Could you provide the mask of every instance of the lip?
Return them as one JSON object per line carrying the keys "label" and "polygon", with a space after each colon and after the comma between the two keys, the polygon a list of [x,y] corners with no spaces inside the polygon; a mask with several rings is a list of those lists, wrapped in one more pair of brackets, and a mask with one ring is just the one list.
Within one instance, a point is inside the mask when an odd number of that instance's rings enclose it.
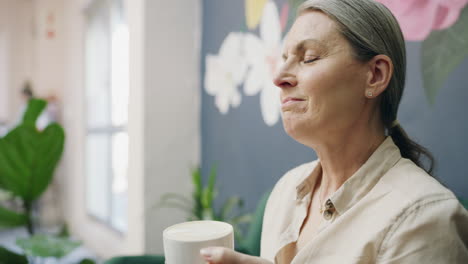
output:
{"label": "lip", "polygon": [[286,97],[286,98],[282,100],[282,106],[283,106],[297,102],[301,102],[306,100],[305,99],[296,97]]}

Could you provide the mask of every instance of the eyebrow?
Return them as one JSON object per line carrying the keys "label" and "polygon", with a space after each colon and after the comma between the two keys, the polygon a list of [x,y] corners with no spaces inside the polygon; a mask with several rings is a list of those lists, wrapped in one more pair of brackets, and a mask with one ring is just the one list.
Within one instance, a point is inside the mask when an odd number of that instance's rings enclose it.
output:
{"label": "eyebrow", "polygon": [[[327,47],[327,45],[323,42],[317,39],[304,39],[295,45],[293,49],[293,53],[296,53],[305,49],[306,47],[311,46],[315,46],[321,49],[326,49]],[[286,54],[283,53],[282,56],[283,60],[287,58]]]}

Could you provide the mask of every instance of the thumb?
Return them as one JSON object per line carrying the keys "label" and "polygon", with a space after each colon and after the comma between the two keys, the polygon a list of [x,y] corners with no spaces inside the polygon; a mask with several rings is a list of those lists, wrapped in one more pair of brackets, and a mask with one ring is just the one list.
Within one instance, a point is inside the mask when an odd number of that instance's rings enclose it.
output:
{"label": "thumb", "polygon": [[247,255],[239,253],[227,248],[219,247],[208,247],[210,248],[205,248],[200,250],[200,253],[204,260],[211,264],[236,264],[245,263],[245,258]]}

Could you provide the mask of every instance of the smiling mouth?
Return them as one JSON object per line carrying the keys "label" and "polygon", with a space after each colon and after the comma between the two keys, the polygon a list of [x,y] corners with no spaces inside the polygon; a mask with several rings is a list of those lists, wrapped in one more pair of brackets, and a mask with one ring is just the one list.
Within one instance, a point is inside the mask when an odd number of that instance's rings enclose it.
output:
{"label": "smiling mouth", "polygon": [[288,97],[286,98],[282,101],[282,108],[286,107],[287,106],[295,104],[306,100],[301,98]]}

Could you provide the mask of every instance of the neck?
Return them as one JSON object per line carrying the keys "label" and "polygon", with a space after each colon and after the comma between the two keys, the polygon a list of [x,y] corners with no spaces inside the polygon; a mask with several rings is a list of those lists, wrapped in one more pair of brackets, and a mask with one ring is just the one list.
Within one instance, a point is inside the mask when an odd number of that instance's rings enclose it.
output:
{"label": "neck", "polygon": [[319,183],[321,190],[320,194],[323,201],[332,194],[362,166],[369,158],[372,154],[385,139],[384,130],[382,125],[369,126],[369,124],[356,124],[345,130],[348,132],[331,137],[327,134],[327,139],[311,147],[316,151],[322,167],[322,177]]}

